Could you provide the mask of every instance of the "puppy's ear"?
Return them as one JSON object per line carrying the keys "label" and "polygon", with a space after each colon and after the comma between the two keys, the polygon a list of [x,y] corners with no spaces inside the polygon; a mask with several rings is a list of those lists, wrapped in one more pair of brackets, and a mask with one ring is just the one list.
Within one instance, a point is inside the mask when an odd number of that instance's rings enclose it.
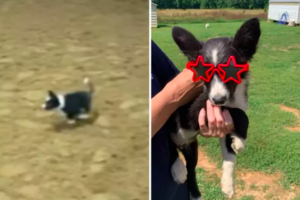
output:
{"label": "puppy's ear", "polygon": [[193,34],[186,30],[180,27],[175,27],[177,26],[173,27],[172,32],[173,39],[185,56],[187,56],[189,60],[196,60],[200,53],[200,51],[203,47],[203,44],[197,40]]}
{"label": "puppy's ear", "polygon": [[49,89],[48,93],[50,97],[55,97],[56,96],[54,92],[50,90]]}
{"label": "puppy's ear", "polygon": [[249,61],[251,60],[253,56],[256,52],[258,43],[261,33],[259,20],[256,18],[252,18],[244,23],[237,32],[234,38],[233,42],[233,46],[237,51],[239,53],[243,56]]}

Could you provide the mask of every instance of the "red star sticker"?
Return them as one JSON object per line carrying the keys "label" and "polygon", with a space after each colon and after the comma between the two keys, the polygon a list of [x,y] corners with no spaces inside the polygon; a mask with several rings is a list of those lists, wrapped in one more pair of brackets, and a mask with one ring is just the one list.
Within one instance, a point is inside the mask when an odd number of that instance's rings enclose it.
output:
{"label": "red star sticker", "polygon": [[[198,56],[197,60],[195,61],[191,61],[186,64],[186,68],[192,71],[193,73],[193,78],[192,78],[194,82],[196,82],[201,79],[207,82],[209,82],[210,81],[213,74],[214,73],[210,73],[215,70],[215,68],[213,64],[208,64],[204,63],[204,60],[202,56]],[[197,76],[198,74],[198,78]]]}
{"label": "red star sticker", "polygon": [[239,84],[242,82],[241,77],[241,73],[249,70],[249,65],[248,63],[244,64],[236,64],[236,61],[234,56],[230,56],[227,63],[225,64],[219,64],[217,68],[221,73],[219,73],[222,80],[225,83],[231,80]]}
{"label": "red star sticker", "polygon": [[242,80],[241,79],[240,75],[241,73],[249,70],[249,65],[248,63],[244,64],[236,64],[236,61],[234,56],[230,56],[227,63],[225,64],[219,64],[216,69],[213,64],[209,64],[205,63],[204,62],[203,56],[199,55],[196,61],[191,61],[187,63],[186,68],[192,71],[193,72],[193,76],[192,81],[196,82],[201,79],[209,83],[214,73],[217,72],[219,75],[222,81],[225,83],[231,80],[237,83],[238,84],[240,84]]}

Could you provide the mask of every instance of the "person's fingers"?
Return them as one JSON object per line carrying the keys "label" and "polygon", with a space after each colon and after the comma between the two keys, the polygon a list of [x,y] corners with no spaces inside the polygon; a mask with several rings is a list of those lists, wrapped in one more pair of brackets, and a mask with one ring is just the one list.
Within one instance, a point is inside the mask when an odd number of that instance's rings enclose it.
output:
{"label": "person's fingers", "polygon": [[216,133],[219,138],[223,133],[225,128],[224,121],[221,109],[219,106],[213,106],[214,113],[216,121],[216,126],[217,128]]}
{"label": "person's fingers", "polygon": [[205,137],[206,137],[207,133],[208,133],[208,129],[206,125],[205,120],[206,115],[205,110],[203,107],[200,111],[198,119],[198,121],[200,129],[200,134]]}
{"label": "person's fingers", "polygon": [[234,127],[232,118],[228,110],[226,108],[223,112],[223,115],[225,127],[227,131],[232,131]]}
{"label": "person's fingers", "polygon": [[211,127],[210,129],[209,127],[208,137],[216,137],[215,131],[215,127]]}
{"label": "person's fingers", "polygon": [[[228,131],[224,128],[223,128],[220,135],[219,136],[220,138],[224,138],[226,136],[227,132]],[[225,126],[225,125],[224,124],[224,126]]]}
{"label": "person's fingers", "polygon": [[[200,110],[198,120],[199,125],[200,129],[200,134],[205,137],[225,137],[228,132],[233,129],[233,123],[232,119],[228,110],[224,110],[223,113],[219,107],[214,107],[208,100],[207,103],[207,113],[205,112],[204,108]],[[207,114],[208,121],[208,128],[205,122],[206,116],[206,114]]]}
{"label": "person's fingers", "polygon": [[208,99],[207,101],[207,105],[206,103],[207,111],[208,125],[209,133],[213,135],[215,134],[216,130],[216,121],[213,108],[211,103]]}
{"label": "person's fingers", "polygon": [[211,127],[215,127],[216,125],[216,121],[213,108],[212,105],[208,99],[207,101],[207,105],[206,103],[207,107],[207,116],[208,120],[209,128]]}

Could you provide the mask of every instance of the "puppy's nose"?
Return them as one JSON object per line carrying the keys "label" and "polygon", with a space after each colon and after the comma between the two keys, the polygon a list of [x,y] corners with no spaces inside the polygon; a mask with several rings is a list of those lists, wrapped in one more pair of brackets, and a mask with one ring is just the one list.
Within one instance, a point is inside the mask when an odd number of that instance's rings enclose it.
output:
{"label": "puppy's nose", "polygon": [[217,96],[212,98],[214,104],[219,105],[221,105],[225,103],[226,99],[226,97],[224,96]]}

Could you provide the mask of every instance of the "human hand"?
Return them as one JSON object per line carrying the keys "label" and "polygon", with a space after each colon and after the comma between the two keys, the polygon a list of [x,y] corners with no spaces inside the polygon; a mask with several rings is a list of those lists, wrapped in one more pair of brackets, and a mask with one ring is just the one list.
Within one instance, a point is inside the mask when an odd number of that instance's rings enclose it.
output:
{"label": "human hand", "polygon": [[196,82],[193,82],[192,77],[193,77],[193,73],[191,70],[185,69],[180,73],[171,81],[165,86],[164,91],[168,92],[169,96],[171,97],[171,101],[178,103],[178,107],[179,107],[189,102],[199,95],[203,90],[203,82],[204,81],[200,80]]}
{"label": "human hand", "polygon": [[[200,128],[200,134],[205,137],[220,137],[222,138],[226,136],[229,132],[233,130],[233,121],[228,110],[226,110],[226,109],[222,112],[220,107],[212,105],[210,101],[208,99],[206,103],[207,112],[206,112],[204,108],[200,111],[198,119],[199,124]],[[207,113],[208,123],[208,128],[206,125],[205,120],[206,114]]]}

